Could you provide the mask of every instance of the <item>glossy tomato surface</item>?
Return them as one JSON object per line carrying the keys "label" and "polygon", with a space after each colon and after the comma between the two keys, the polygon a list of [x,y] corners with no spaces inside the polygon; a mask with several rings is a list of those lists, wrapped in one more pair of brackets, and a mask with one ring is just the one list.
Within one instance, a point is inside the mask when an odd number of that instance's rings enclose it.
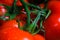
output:
{"label": "glossy tomato surface", "polygon": [[0,16],[3,16],[7,11],[5,7],[0,5]]}
{"label": "glossy tomato surface", "polygon": [[60,2],[58,1],[50,1],[48,5],[49,9],[51,10],[51,14],[50,15],[43,23],[43,25],[45,29],[46,33],[45,38],[46,36],[46,40],[60,40]]}
{"label": "glossy tomato surface", "polygon": [[17,29],[19,28],[9,27],[11,28],[8,28],[1,30],[0,36],[0,40],[33,40],[33,36],[28,32],[21,30]]}
{"label": "glossy tomato surface", "polygon": [[0,21],[0,31],[2,26],[6,21],[2,20],[0,20]]}
{"label": "glossy tomato surface", "polygon": [[47,8],[53,12],[60,12],[60,1],[49,1],[48,3],[48,7]]}
{"label": "glossy tomato surface", "polygon": [[[7,28],[10,27],[14,27],[18,28],[18,22],[15,20],[9,20],[4,23],[2,25],[1,29]],[[26,23],[23,21],[21,21],[19,22],[21,27],[25,25]]]}
{"label": "glossy tomato surface", "polygon": [[43,25],[44,25],[46,33],[46,40],[60,40],[60,14],[52,14],[48,17],[49,18],[45,20]]}
{"label": "glossy tomato surface", "polygon": [[[0,4],[9,5],[7,6],[12,6],[12,5],[14,1],[15,0],[0,0]],[[21,4],[20,0],[18,0],[16,4],[19,6],[22,6],[22,2]],[[25,0],[23,1],[27,2],[29,1]]]}
{"label": "glossy tomato surface", "polygon": [[35,40],[45,40],[45,39],[42,35],[38,34],[37,34],[33,36]]}

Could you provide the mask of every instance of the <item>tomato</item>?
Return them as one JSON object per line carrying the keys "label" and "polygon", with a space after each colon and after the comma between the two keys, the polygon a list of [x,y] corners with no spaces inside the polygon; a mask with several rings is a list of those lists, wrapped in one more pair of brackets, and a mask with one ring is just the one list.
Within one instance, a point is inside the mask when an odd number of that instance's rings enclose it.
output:
{"label": "tomato", "polygon": [[41,35],[37,34],[33,36],[35,40],[38,40],[36,39],[41,40],[45,40],[45,38]]}
{"label": "tomato", "polygon": [[[4,4],[9,6],[13,6],[12,5],[14,1],[15,0],[0,0],[0,4]],[[19,6],[22,6],[21,2],[19,1],[21,0],[18,0],[16,4]],[[25,0],[23,1],[27,2],[29,1]]]}
{"label": "tomato", "polygon": [[21,30],[17,29],[19,28],[10,27],[12,28],[8,28],[1,30],[0,36],[0,40],[34,40],[32,35],[28,32]]}
{"label": "tomato", "polygon": [[3,16],[7,11],[5,7],[4,6],[0,6],[0,16]]}
{"label": "tomato", "polygon": [[60,12],[60,1],[49,1],[48,4],[48,9],[49,9],[53,12]]}
{"label": "tomato", "polygon": [[1,26],[7,21],[1,20],[0,20],[0,28],[1,30]]}
{"label": "tomato", "polygon": [[46,36],[45,34],[46,40],[60,40],[60,2],[58,1],[50,1],[48,5],[48,6],[51,11],[51,13],[49,17],[45,20],[44,19],[43,25],[45,29],[46,33],[45,32]]}
{"label": "tomato", "polygon": [[0,0],[0,4],[3,4],[11,6],[13,2],[13,0]]}
{"label": "tomato", "polygon": [[48,17],[49,18],[45,20],[43,24],[45,28],[46,34],[46,40],[60,40],[60,14],[56,14],[58,13],[54,14],[55,13],[52,14]]}
{"label": "tomato", "polygon": [[[18,22],[17,24],[16,20],[11,20],[7,21],[3,24],[1,29],[9,27],[17,27],[18,29]],[[20,21],[20,26],[24,26],[26,23],[24,21]]]}

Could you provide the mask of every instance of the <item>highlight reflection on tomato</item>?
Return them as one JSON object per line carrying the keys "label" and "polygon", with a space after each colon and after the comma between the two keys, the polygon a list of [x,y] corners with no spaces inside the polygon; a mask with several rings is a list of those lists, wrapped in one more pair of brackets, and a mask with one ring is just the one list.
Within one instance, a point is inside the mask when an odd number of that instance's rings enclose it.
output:
{"label": "highlight reflection on tomato", "polygon": [[43,26],[45,27],[46,35],[45,33],[46,39],[47,40],[60,40],[60,1],[52,1],[48,2],[48,9],[52,10],[51,11],[51,13],[49,17],[43,22]]}
{"label": "highlight reflection on tomato", "polygon": [[9,27],[11,28],[6,28],[0,31],[1,32],[0,35],[0,40],[34,40],[32,35],[28,32],[22,30],[18,30],[20,29],[13,27]]}
{"label": "highlight reflection on tomato", "polygon": [[[7,22],[3,23],[1,28],[4,29],[10,27],[14,27],[18,28],[18,22],[15,20],[8,20],[10,21],[5,21]],[[21,27],[25,25],[27,23],[23,21],[21,21],[19,22]]]}
{"label": "highlight reflection on tomato", "polygon": [[3,16],[7,11],[5,7],[4,6],[0,6],[0,16]]}

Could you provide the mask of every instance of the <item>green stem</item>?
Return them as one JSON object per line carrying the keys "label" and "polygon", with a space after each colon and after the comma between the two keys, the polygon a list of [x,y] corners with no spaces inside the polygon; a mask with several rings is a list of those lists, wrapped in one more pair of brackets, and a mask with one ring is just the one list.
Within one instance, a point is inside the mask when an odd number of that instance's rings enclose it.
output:
{"label": "green stem", "polygon": [[39,10],[31,10],[30,12],[37,15]]}
{"label": "green stem", "polygon": [[32,24],[33,25],[32,32],[33,33],[34,33],[37,25],[37,23],[40,18],[41,13],[39,11],[39,13],[36,18]]}
{"label": "green stem", "polygon": [[15,13],[16,9],[16,4],[17,0],[14,0],[14,2],[11,8],[10,13],[10,14]]}
{"label": "green stem", "polygon": [[32,33],[33,33],[36,27],[37,23],[40,18],[40,14],[41,15],[39,10],[37,17],[36,18],[30,26],[29,25],[28,31]]}
{"label": "green stem", "polygon": [[[33,22],[32,18],[31,21],[32,22]],[[38,25],[37,26],[38,28]]]}
{"label": "green stem", "polygon": [[20,21],[18,19],[16,20],[18,24],[18,28],[20,28]]}
{"label": "green stem", "polygon": [[35,30],[37,31],[32,34],[33,35],[34,35],[38,33],[39,33],[40,29],[37,29],[39,30]]}
{"label": "green stem", "polygon": [[42,29],[43,25],[42,27],[43,20],[40,20],[40,29]]}
{"label": "green stem", "polygon": [[39,10],[42,10],[40,7],[32,4],[26,3],[28,6],[35,8]]}
{"label": "green stem", "polygon": [[47,19],[51,12],[51,10],[49,10],[45,18],[46,19]]}
{"label": "green stem", "polygon": [[20,0],[21,4],[22,3],[25,10],[27,14],[27,26],[30,25],[30,9],[29,11],[28,7],[24,1],[25,0]]}
{"label": "green stem", "polygon": [[16,19],[18,20],[16,20],[18,24],[18,28],[21,30],[23,30],[23,27],[20,26],[20,20]]}

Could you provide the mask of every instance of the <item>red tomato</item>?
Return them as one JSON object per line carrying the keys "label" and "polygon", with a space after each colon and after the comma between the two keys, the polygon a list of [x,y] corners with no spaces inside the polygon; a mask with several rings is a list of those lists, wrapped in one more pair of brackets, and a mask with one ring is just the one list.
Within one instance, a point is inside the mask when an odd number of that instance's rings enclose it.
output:
{"label": "red tomato", "polygon": [[13,2],[13,0],[0,0],[0,4],[3,4],[11,6]]}
{"label": "red tomato", "polygon": [[4,6],[0,6],[0,16],[2,16],[7,12]]}
{"label": "red tomato", "polygon": [[[11,27],[17,27],[18,29],[18,22],[17,24],[16,20],[10,20],[8,21],[7,21],[3,24],[2,29],[4,28]],[[24,21],[20,21],[20,26],[24,26],[26,23]]]}
{"label": "red tomato", "polygon": [[33,36],[35,40],[38,40],[36,39],[41,40],[45,40],[45,38],[41,35],[37,34]]}
{"label": "red tomato", "polygon": [[1,20],[0,20],[0,28],[1,30],[1,26],[7,21]]}
{"label": "red tomato", "polygon": [[[14,0],[0,0],[0,4],[4,4],[10,6],[13,4]],[[21,2],[19,1],[21,0],[18,0],[17,3],[18,6],[22,6]],[[23,1],[27,2],[29,1],[25,0]]]}
{"label": "red tomato", "polygon": [[60,40],[60,2],[58,1],[50,1],[48,5],[48,6],[51,11],[51,15],[43,22],[43,26],[45,27],[46,35],[46,40]]}
{"label": "red tomato", "polygon": [[60,40],[60,14],[56,14],[58,13],[54,14],[55,13],[52,14],[48,17],[49,18],[45,20],[43,24],[45,28],[46,34],[46,40]]}
{"label": "red tomato", "polygon": [[0,40],[34,40],[32,35],[28,32],[21,30],[20,30],[17,28],[13,28],[15,27],[11,28],[8,28],[1,30],[0,36]]}
{"label": "red tomato", "polygon": [[49,1],[48,4],[48,9],[49,9],[53,12],[60,12],[60,1]]}

